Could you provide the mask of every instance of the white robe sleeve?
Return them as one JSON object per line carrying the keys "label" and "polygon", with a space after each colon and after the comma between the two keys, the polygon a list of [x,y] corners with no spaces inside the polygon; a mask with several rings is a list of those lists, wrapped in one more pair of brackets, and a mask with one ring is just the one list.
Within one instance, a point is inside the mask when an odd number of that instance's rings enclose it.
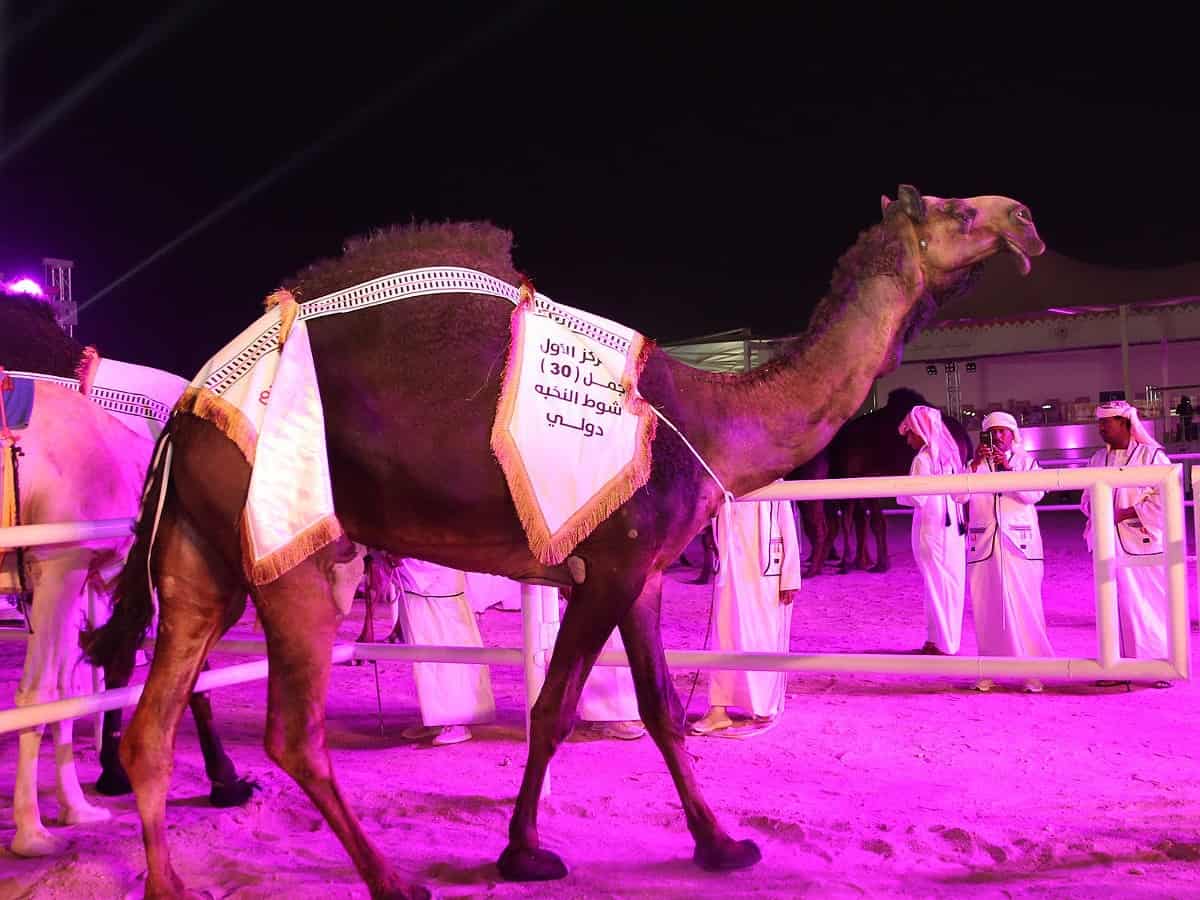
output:
{"label": "white robe sleeve", "polygon": [[[1002,496],[1009,498],[1021,504],[1032,505],[1040,501],[1045,495],[1045,490],[1036,490],[1032,491],[1021,491],[1005,492]],[[1013,471],[1039,471],[1040,467],[1035,458],[1024,454],[1019,455],[1015,454],[1010,462]]]}
{"label": "white robe sleeve", "polygon": [[[1131,505],[1142,525],[1157,533],[1161,533],[1163,526],[1164,514],[1161,490],[1155,486],[1144,486]],[[1170,463],[1169,459],[1161,448],[1155,448],[1149,455],[1144,465],[1165,465]]]}
{"label": "white robe sleeve", "polygon": [[[909,476],[924,476],[932,474],[932,468],[928,453],[923,450],[917,453],[910,468]],[[936,495],[925,495],[919,496],[901,495],[896,498],[899,504],[923,510],[932,502],[936,501]]]}
{"label": "white robe sleeve", "polygon": [[801,551],[797,531],[793,505],[793,501],[780,501],[779,506],[779,526],[783,542],[783,552],[780,591],[797,590],[801,589],[802,571]]}

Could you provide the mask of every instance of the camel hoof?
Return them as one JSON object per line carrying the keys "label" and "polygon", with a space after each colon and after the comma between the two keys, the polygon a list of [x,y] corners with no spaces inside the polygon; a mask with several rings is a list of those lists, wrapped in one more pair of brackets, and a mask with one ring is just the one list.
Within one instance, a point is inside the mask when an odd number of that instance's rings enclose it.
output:
{"label": "camel hoof", "polygon": [[63,840],[52,835],[44,828],[39,827],[35,829],[18,830],[11,843],[9,849],[15,855],[27,858],[37,858],[61,854],[67,845]]}
{"label": "camel hoof", "polygon": [[568,870],[560,857],[550,851],[538,848],[515,848],[510,845],[502,853],[497,863],[500,873],[506,881],[545,881],[565,878]]}
{"label": "camel hoof", "polygon": [[244,805],[259,786],[257,782],[243,777],[231,782],[223,782],[213,781],[209,799],[212,806],[219,808],[225,808]]}
{"label": "camel hoof", "polygon": [[698,844],[694,853],[693,861],[703,869],[710,872],[729,871],[750,867],[761,861],[762,854],[755,842],[748,839],[736,841],[726,838],[713,847],[704,848]]}
{"label": "camel hoof", "polygon": [[79,806],[67,808],[61,812],[58,820],[59,824],[69,826],[74,825],[91,824],[111,820],[112,814],[108,809],[90,804],[86,803]]}
{"label": "camel hoof", "polygon": [[114,767],[104,769],[95,786],[98,793],[107,796],[122,796],[131,793],[133,789],[127,775],[122,767],[118,765]]}

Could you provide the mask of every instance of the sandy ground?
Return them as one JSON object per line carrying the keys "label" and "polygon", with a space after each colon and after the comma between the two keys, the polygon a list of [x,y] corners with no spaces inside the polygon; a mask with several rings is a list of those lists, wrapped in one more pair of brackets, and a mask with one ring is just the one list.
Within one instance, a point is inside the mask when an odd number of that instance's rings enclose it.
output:
{"label": "sandy ground", "polygon": [[[495,867],[524,763],[520,670],[493,668],[499,720],[466,743],[442,748],[406,743],[399,734],[418,717],[410,667],[382,663],[383,734],[379,729],[372,667],[336,667],[328,706],[329,743],[341,782],[371,836],[398,865],[445,896],[572,897],[693,897],[714,892],[761,896],[1184,897],[1200,895],[1200,726],[1193,684],[1162,690],[1049,684],[1041,696],[1008,689],[981,696],[960,680],[796,675],[789,678],[787,713],[778,728],[750,740],[688,738],[707,797],[734,835],[757,839],[765,857],[755,869],[715,877],[695,868],[680,806],[660,756],[651,741],[571,740],[552,763],[552,791],[539,816],[543,843],[563,856],[572,870],[565,881],[536,885],[500,883]],[[176,867],[188,885],[217,897],[359,898],[367,896],[343,850],[300,789],[266,759],[261,747],[265,686],[261,681],[214,693],[218,720],[237,765],[263,786],[245,809],[213,810],[190,720],[181,731],[168,816]],[[889,575],[829,575],[807,581],[794,616],[792,647],[797,652],[908,652],[924,640],[920,588],[908,545],[906,517],[890,519],[894,567]],[[71,849],[56,859],[22,860],[0,850],[0,897],[75,898],[141,896],[145,863],[133,798],[101,799],[115,814],[107,825],[70,828]],[[1093,656],[1096,643],[1090,567],[1076,513],[1044,514],[1047,553],[1047,609],[1052,641],[1061,655]],[[694,570],[679,567],[668,581],[664,618],[669,647],[702,647],[711,588],[689,585]],[[9,841],[16,740],[0,737],[0,842]],[[488,645],[519,645],[520,614],[489,610],[480,621]],[[0,644],[0,706],[9,707],[23,656],[19,644]],[[695,716],[706,708],[706,674],[678,671],[674,681]],[[82,777],[93,782],[98,770],[88,724],[77,737]],[[48,739],[43,745],[43,811],[55,813]],[[363,614],[357,606],[341,633],[353,639]],[[975,653],[968,608],[963,653]],[[218,655],[217,665],[242,659]]]}

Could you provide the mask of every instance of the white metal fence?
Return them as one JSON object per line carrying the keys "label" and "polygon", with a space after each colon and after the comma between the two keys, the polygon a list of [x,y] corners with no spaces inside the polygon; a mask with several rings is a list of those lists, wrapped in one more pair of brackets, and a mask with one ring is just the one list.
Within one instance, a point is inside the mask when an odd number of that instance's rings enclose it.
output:
{"label": "white metal fence", "polygon": [[[726,653],[712,651],[668,650],[667,659],[671,666],[689,668],[863,674],[904,674],[945,677],[1002,678],[1174,680],[1190,678],[1190,630],[1186,572],[1184,508],[1180,465],[966,474],[928,477],[884,477],[777,483],[742,497],[738,501],[872,498],[914,495],[991,493],[1024,490],[1090,490],[1095,539],[1093,571],[1097,612],[1097,653],[1095,658],[987,657],[863,654]],[[1126,561],[1122,564],[1166,566],[1170,616],[1167,660],[1120,658],[1116,587],[1116,541],[1113,520],[1113,488],[1154,485],[1162,490],[1165,515],[1165,546],[1163,555]],[[559,609],[557,589],[527,585],[523,587],[523,646],[519,648],[481,648],[371,644],[338,644],[333,652],[335,662],[353,659],[452,662],[524,667],[527,715],[540,690],[558,626]],[[137,704],[141,685],[0,711],[0,734],[38,725]],[[91,523],[60,523],[0,529],[0,546],[13,547],[112,538],[128,533],[131,523],[127,519]],[[263,660],[202,672],[197,691],[261,679],[267,676],[267,661]],[[213,649],[232,653],[265,654],[265,643],[257,640],[219,641]],[[611,666],[629,665],[624,653],[604,652],[597,664]],[[8,628],[0,639],[24,640],[25,632]],[[1194,512],[1200,529],[1200,511]]]}

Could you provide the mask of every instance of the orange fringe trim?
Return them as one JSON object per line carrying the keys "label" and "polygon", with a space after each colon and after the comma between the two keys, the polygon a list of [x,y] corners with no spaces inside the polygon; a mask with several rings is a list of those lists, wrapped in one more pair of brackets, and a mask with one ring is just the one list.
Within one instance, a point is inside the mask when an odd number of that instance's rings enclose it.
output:
{"label": "orange fringe trim", "polygon": [[[302,532],[286,545],[255,562],[249,537],[250,531],[244,508],[242,515],[241,538],[244,571],[251,584],[262,585],[276,580],[312,555],[343,536],[344,530],[335,514],[326,516]],[[234,405],[204,388],[187,387],[173,411],[194,415],[212,424],[237,446],[251,467],[255,464],[257,432],[249,419]],[[268,306],[281,305],[281,348],[296,317],[298,306],[289,292],[277,292],[268,299]]]}
{"label": "orange fringe trim", "polygon": [[235,406],[205,388],[188,387],[176,403],[175,412],[189,413],[211,423],[237,446],[249,464],[253,467],[256,449],[257,432],[248,418]]}
{"label": "orange fringe trim", "polygon": [[514,504],[534,556],[546,566],[559,565],[582,540],[633,496],[649,479],[652,460],[651,447],[656,432],[657,420],[647,402],[634,396],[634,387],[655,344],[640,338],[631,348],[622,382],[625,388],[629,412],[639,417],[638,433],[634,458],[626,466],[597,491],[555,533],[550,533],[536,499],[531,480],[509,429],[516,403],[517,378],[520,371],[523,348],[522,320],[524,311],[532,304],[525,292],[511,316],[510,347],[491,438],[492,449],[505,475]]}
{"label": "orange fringe trim", "polygon": [[276,580],[320,550],[342,537],[345,533],[336,515],[329,515],[303,531],[285,546],[254,563],[249,537],[250,530],[243,511],[242,526],[242,548],[245,573],[251,584],[263,585]]}
{"label": "orange fringe trim", "polygon": [[89,395],[100,363],[100,355],[94,346],[86,346],[76,367],[76,376],[79,382],[79,392],[85,396]]}
{"label": "orange fringe trim", "polygon": [[266,298],[265,305],[268,310],[276,306],[280,308],[280,321],[281,325],[278,343],[280,350],[284,346],[297,316],[299,309],[299,305],[292,293],[283,288],[272,293]]}

